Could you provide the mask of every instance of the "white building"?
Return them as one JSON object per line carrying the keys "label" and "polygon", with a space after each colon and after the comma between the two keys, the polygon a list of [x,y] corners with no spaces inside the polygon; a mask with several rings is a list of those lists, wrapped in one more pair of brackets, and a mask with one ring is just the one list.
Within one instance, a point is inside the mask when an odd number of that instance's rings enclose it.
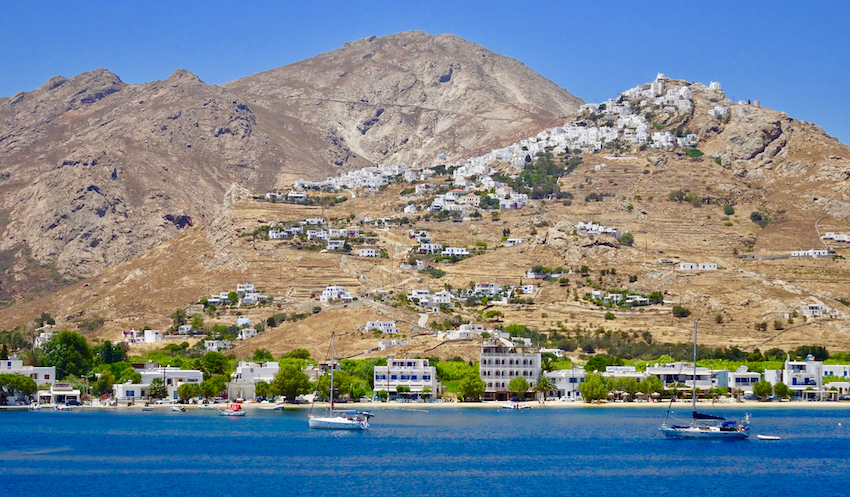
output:
{"label": "white building", "polygon": [[47,383],[53,383],[56,379],[55,366],[24,366],[22,360],[15,356],[12,356],[8,359],[0,360],[0,374],[14,374],[28,377],[34,380],[38,386]]}
{"label": "white building", "polygon": [[43,331],[45,332],[41,332],[34,342],[34,348],[39,349],[43,348],[46,344],[53,336],[53,332]]}
{"label": "white building", "polygon": [[258,336],[258,331],[254,328],[247,327],[249,328],[244,328],[240,330],[236,340],[246,340]]}
{"label": "white building", "polygon": [[258,382],[263,381],[270,384],[280,369],[278,362],[257,363],[248,361],[239,361],[235,372],[231,374],[231,380],[227,385],[228,399],[254,399],[257,397],[255,387]]}
{"label": "white building", "polygon": [[161,379],[166,387],[168,393],[166,398],[178,400],[178,389],[180,385],[187,383],[200,384],[203,380],[203,373],[198,370],[182,370],[176,367],[151,365],[146,365],[142,368],[134,368],[141,377],[141,382],[136,384],[130,382],[113,385],[113,394],[116,399],[123,400],[141,400],[149,398],[149,391],[152,380]]}
{"label": "white building", "polygon": [[755,383],[761,381],[762,376],[761,373],[749,371],[747,365],[741,365],[733,372],[728,372],[728,379],[726,385],[717,385],[722,387],[724,386],[733,389],[737,389],[738,392],[752,392]]}
{"label": "white building", "polygon": [[162,341],[162,335],[161,331],[157,330],[144,330],[144,343],[154,343]]}
{"label": "white building", "polygon": [[683,262],[681,263],[680,264],[680,270],[696,270],[697,268],[697,263]]}
{"label": "white building", "polygon": [[555,389],[551,392],[547,392],[547,396],[554,396],[563,399],[579,400],[581,397],[579,389],[581,384],[584,383],[586,373],[584,367],[575,367],[568,370],[559,370],[543,373],[543,375],[551,379],[555,385]]}
{"label": "white building", "polygon": [[479,375],[486,385],[484,397],[493,400],[508,400],[511,395],[508,390],[510,381],[517,377],[523,377],[528,383],[530,389],[534,387],[541,373],[541,364],[540,353],[534,349],[523,347],[501,337],[491,337],[484,342],[480,355],[479,368]]}
{"label": "white building", "polygon": [[387,366],[374,366],[374,391],[386,390],[391,395],[398,395],[398,386],[408,386],[411,394],[427,395],[426,388],[430,393],[432,397],[437,397],[441,394],[442,386],[437,380],[436,368],[429,365],[429,359],[396,358],[387,356]]}
{"label": "white building", "polygon": [[474,293],[482,294],[486,296],[492,297],[497,295],[502,291],[502,287],[496,283],[485,282],[487,283],[476,283],[473,289]]}
{"label": "white building", "polygon": [[394,340],[379,341],[378,348],[379,351],[384,351],[391,348],[398,346],[408,345],[409,341],[397,339],[392,339]]}
{"label": "white building", "polygon": [[403,212],[407,214],[412,214],[417,212],[417,210],[416,205],[412,204],[408,204],[404,209]]}
{"label": "white building", "polygon": [[320,302],[329,302],[333,300],[341,300],[345,302],[349,302],[353,300],[351,293],[347,291],[341,286],[328,286],[322,293],[320,297]]}
{"label": "white building", "polygon": [[701,270],[717,270],[719,266],[715,263],[703,262],[704,263],[699,263],[698,268]]}
{"label": "white building", "polygon": [[505,241],[506,247],[511,247],[524,243],[525,240],[522,238],[510,238]]}
{"label": "white building", "polygon": [[793,391],[795,396],[799,396],[805,400],[821,400],[825,398],[825,392],[823,386],[823,363],[820,361],[816,361],[812,355],[808,355],[806,359],[801,361],[791,361],[790,357],[786,359],[783,370],[778,374],[775,372],[769,376],[765,371],[765,377],[774,384],[777,380],[782,382],[786,385]]}
{"label": "white building", "polygon": [[792,251],[791,256],[794,257],[809,257],[813,258],[822,257],[829,257],[829,251],[825,249],[812,249],[805,251]]}
{"label": "white building", "polygon": [[205,349],[209,352],[219,352],[229,350],[231,346],[232,342],[229,340],[205,340],[204,343]]}
{"label": "white building", "polygon": [[397,334],[398,332],[395,321],[379,321],[368,321],[365,327],[366,331],[375,330],[379,330],[385,334]]}
{"label": "white building", "polygon": [[684,384],[688,388],[696,387],[704,391],[714,386],[712,380],[712,373],[709,368],[701,367],[696,367],[696,378],[694,375],[694,367],[693,363],[675,362],[674,363],[658,364],[646,367],[646,375],[657,376],[667,388],[671,388],[678,383]]}
{"label": "white building", "polygon": [[376,249],[374,248],[363,248],[359,249],[358,254],[361,257],[377,257]]}
{"label": "white building", "polygon": [[437,243],[420,243],[418,249],[419,253],[426,254],[434,254],[441,253],[444,245]]}
{"label": "white building", "polygon": [[441,251],[441,256],[451,256],[464,257],[469,255],[469,251],[465,248],[461,247],[447,247]]}

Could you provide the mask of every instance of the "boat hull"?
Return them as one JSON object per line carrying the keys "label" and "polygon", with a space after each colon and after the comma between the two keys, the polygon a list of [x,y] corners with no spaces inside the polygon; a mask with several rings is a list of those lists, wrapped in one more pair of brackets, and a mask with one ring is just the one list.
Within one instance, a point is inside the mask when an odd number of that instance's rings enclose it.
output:
{"label": "boat hull", "polygon": [[677,439],[709,439],[732,440],[740,440],[747,439],[749,435],[747,431],[729,431],[721,430],[711,427],[688,427],[684,428],[662,427],[660,429],[665,437]]}
{"label": "boat hull", "polygon": [[355,420],[342,417],[309,417],[309,428],[316,429],[339,430],[367,430],[369,426],[368,419],[359,420]]}

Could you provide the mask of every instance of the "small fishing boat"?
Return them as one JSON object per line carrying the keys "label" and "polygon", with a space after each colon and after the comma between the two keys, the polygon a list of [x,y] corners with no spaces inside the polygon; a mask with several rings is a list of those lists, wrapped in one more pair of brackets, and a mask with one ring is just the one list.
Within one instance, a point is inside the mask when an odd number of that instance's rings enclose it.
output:
{"label": "small fishing boat", "polygon": [[760,440],[773,441],[777,440],[781,440],[782,439],[778,436],[764,435],[757,435],[757,438]]}
{"label": "small fishing boat", "polygon": [[246,412],[242,408],[240,404],[234,404],[236,403],[228,405],[230,406],[227,409],[219,410],[219,415],[232,416],[245,416]]}
{"label": "small fishing boat", "polygon": [[285,408],[284,404],[276,404],[272,406],[261,407],[260,409],[264,410],[275,411],[281,411],[285,410]]}
{"label": "small fishing boat", "polygon": [[54,410],[59,411],[71,411],[72,409],[72,407],[65,405],[55,405],[54,408]]}
{"label": "small fishing boat", "polygon": [[36,403],[33,403],[28,406],[28,410],[35,411],[41,410],[41,405]]}
{"label": "small fishing boat", "polygon": [[147,411],[145,412],[153,411],[154,409],[153,407],[148,404],[146,404],[142,407],[142,411]]}
{"label": "small fishing boat", "polygon": [[171,411],[176,412],[186,412],[187,410],[185,407],[181,406],[171,406],[170,409]]}

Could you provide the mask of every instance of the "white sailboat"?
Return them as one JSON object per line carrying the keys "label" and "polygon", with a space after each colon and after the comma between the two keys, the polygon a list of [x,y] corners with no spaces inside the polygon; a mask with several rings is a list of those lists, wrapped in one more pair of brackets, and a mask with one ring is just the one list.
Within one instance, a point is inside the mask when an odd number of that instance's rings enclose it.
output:
{"label": "white sailboat", "polygon": [[742,421],[729,421],[722,417],[701,413],[696,410],[696,371],[697,351],[696,347],[697,341],[697,323],[694,322],[694,353],[693,362],[694,366],[692,404],[692,419],[689,425],[668,425],[671,404],[669,405],[664,421],[659,429],[668,438],[687,438],[739,440],[749,438],[749,417],[748,413]]}
{"label": "white sailboat", "polygon": [[329,411],[326,415],[322,416],[312,414],[312,406],[309,416],[309,428],[317,429],[340,430],[367,430],[369,427],[369,419],[373,415],[369,413],[355,411],[335,412],[334,407],[334,381],[333,377],[334,367],[334,346],[335,334],[332,334],[330,381],[330,406]]}

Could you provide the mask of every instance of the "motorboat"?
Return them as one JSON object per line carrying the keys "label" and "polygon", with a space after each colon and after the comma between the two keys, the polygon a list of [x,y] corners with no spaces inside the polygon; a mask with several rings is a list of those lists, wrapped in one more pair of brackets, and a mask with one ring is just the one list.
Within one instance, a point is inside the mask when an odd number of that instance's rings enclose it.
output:
{"label": "motorboat", "polygon": [[233,403],[229,405],[228,409],[219,410],[219,414],[221,415],[238,417],[245,416],[246,414],[245,410],[243,410],[240,404]]}
{"label": "motorboat", "polygon": [[171,411],[176,412],[185,412],[188,410],[183,406],[171,406],[170,409]]}
{"label": "motorboat", "polygon": [[696,407],[696,391],[697,335],[697,323],[694,322],[694,347],[693,356],[694,373],[693,377],[694,389],[692,396],[692,418],[690,423],[681,425],[667,424],[670,416],[672,403],[668,405],[667,413],[659,430],[668,438],[714,439],[735,440],[747,439],[749,435],[749,413],[742,421],[727,420],[723,417],[697,412]]}
{"label": "motorboat", "polygon": [[781,440],[780,436],[762,435],[761,434],[757,435],[758,440],[772,441]]}

